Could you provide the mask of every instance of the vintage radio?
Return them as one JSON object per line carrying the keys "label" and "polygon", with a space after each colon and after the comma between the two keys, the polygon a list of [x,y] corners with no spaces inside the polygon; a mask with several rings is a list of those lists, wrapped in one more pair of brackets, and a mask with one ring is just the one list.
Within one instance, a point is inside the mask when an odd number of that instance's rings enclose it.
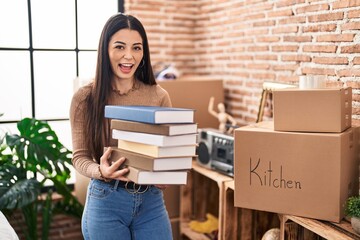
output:
{"label": "vintage radio", "polygon": [[197,154],[198,155],[197,162],[200,165],[207,168],[215,170],[230,176],[233,176],[233,169],[234,165],[233,161],[234,157],[234,137],[231,135],[225,134],[221,132],[216,129],[208,128],[199,129],[198,141]]}

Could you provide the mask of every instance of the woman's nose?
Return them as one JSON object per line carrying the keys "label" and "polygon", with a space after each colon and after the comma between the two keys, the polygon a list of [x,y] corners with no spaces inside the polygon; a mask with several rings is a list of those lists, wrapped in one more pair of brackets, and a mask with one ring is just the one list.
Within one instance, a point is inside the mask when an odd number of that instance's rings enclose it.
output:
{"label": "woman's nose", "polygon": [[125,53],[123,57],[125,57],[123,58],[129,60],[133,59],[133,54],[132,56],[131,51],[127,50],[126,52],[125,50]]}

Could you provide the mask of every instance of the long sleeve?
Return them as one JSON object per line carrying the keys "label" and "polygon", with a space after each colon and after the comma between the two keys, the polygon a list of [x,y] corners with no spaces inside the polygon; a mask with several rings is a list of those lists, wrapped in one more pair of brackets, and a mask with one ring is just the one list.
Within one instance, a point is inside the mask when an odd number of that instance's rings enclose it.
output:
{"label": "long sleeve", "polygon": [[70,109],[70,121],[72,133],[72,138],[73,154],[72,163],[75,169],[81,174],[88,177],[93,178],[100,179],[101,177],[100,173],[98,168],[99,164],[95,162],[92,158],[89,150],[86,145],[85,141],[88,136],[86,134],[85,124],[85,120],[87,109],[86,103],[85,99],[90,92],[90,87],[86,86],[87,87],[82,88],[73,96]]}

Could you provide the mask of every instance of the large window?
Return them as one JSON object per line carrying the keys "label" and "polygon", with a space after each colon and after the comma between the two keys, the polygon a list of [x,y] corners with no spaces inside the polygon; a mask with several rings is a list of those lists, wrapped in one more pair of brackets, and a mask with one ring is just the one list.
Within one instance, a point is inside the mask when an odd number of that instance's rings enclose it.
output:
{"label": "large window", "polygon": [[74,80],[78,77],[82,79],[90,79],[95,75],[96,53],[98,42],[102,28],[109,16],[123,10],[123,1],[113,0],[0,0],[0,7],[0,114],[4,114],[0,118],[0,127],[16,132],[16,122],[25,117],[32,117],[43,120],[48,120],[51,126],[58,129],[57,133],[66,146],[70,148],[70,132],[68,120],[68,115],[71,98],[74,90]]}
{"label": "large window", "polygon": [[102,27],[110,16],[118,12],[123,12],[124,4],[122,0],[0,0],[0,116],[0,136],[3,131],[17,132],[15,123],[25,117],[30,117],[48,121],[50,125],[56,132],[61,142],[71,150],[71,133],[68,119],[70,103],[74,90],[74,82],[75,78],[88,79],[93,77],[95,73],[97,47]]}

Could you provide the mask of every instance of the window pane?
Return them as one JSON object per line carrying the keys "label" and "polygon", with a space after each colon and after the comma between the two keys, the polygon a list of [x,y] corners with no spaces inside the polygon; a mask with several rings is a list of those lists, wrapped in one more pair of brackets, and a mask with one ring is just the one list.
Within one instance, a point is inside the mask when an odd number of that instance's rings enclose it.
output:
{"label": "window pane", "polygon": [[52,49],[56,48],[75,49],[76,44],[75,31],[75,2],[72,0],[31,0],[32,15],[33,35],[33,44],[34,48],[45,48]]}
{"label": "window pane", "polygon": [[31,91],[30,68],[30,59],[29,52],[25,51],[0,51],[0,84],[1,88],[0,101],[0,113],[5,113],[0,119],[0,121],[12,121],[19,120],[24,117],[31,117]]}
{"label": "window pane", "polygon": [[88,52],[80,51],[78,57],[79,55],[79,77],[82,78],[94,78],[96,70],[97,53],[96,51],[92,52]]}
{"label": "window pane", "polygon": [[3,47],[29,48],[29,34],[27,2],[26,0],[0,0],[0,31],[1,35],[0,40],[0,46]]}
{"label": "window pane", "polygon": [[0,138],[4,137],[5,133],[14,134],[19,134],[19,132],[17,128],[17,124],[15,123],[3,123],[1,124],[0,125]]}
{"label": "window pane", "polygon": [[117,0],[105,0],[107,1],[99,0],[78,0],[78,43],[79,49],[97,49],[100,36],[103,27],[105,23],[111,15],[117,13]]}
{"label": "window pane", "polygon": [[68,118],[69,109],[72,95],[73,95],[73,82],[76,77],[76,56],[75,52],[54,52],[34,51],[34,67],[35,89],[35,116],[39,119],[55,119]]}
{"label": "window pane", "polygon": [[72,141],[71,136],[70,121],[68,120],[64,120],[66,121],[48,121],[48,123],[50,126],[55,132],[58,137],[59,141],[67,148],[70,150],[72,149]]}

